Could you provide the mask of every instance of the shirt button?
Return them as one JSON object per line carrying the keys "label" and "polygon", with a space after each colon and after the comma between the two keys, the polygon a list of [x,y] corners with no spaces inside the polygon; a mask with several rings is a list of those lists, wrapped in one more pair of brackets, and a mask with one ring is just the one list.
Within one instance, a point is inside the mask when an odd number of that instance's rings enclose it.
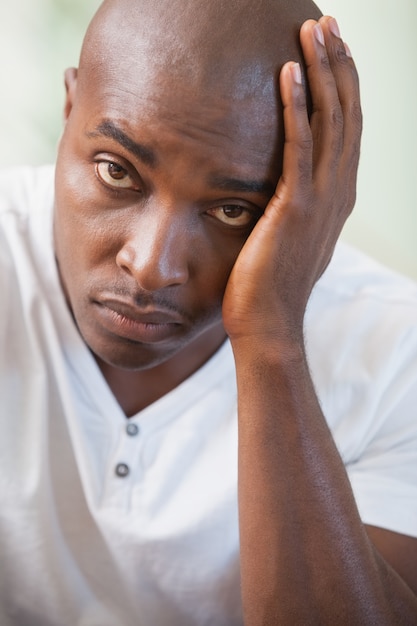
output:
{"label": "shirt button", "polygon": [[133,437],[138,435],[139,431],[139,427],[134,423],[128,423],[126,427],[126,431],[129,436]]}
{"label": "shirt button", "polygon": [[127,464],[123,463],[118,463],[115,469],[115,472],[118,477],[127,477],[130,472],[130,470]]}

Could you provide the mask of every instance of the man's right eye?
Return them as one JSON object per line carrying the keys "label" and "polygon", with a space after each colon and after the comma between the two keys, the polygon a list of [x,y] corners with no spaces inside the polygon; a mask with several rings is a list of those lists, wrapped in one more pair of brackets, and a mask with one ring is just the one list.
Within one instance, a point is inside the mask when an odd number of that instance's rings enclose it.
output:
{"label": "man's right eye", "polygon": [[138,185],[134,182],[127,170],[116,162],[106,161],[97,161],[95,168],[96,174],[100,181],[104,183],[107,186],[118,189],[128,189],[138,191],[139,189]]}

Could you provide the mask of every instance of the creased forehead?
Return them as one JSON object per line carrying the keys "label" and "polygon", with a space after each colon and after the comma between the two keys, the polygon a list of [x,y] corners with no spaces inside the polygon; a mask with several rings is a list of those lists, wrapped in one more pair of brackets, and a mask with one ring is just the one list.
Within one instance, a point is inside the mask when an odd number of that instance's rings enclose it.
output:
{"label": "creased forehead", "polygon": [[137,72],[147,73],[164,70],[180,81],[184,81],[196,89],[217,90],[228,85],[232,86],[237,98],[239,89],[244,91],[262,88],[287,60],[297,60],[301,58],[298,41],[298,35],[301,24],[308,18],[317,19],[320,15],[318,8],[311,0],[105,0],[91,23],[85,41],[81,58],[80,69],[86,71],[106,68],[107,72],[117,71],[121,67],[135,64]]}

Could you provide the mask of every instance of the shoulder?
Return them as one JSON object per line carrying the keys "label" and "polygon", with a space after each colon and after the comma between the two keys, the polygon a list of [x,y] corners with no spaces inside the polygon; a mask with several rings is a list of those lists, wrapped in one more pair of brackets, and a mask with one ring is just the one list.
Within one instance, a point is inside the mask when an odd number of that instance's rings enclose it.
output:
{"label": "shoulder", "polygon": [[34,283],[33,276],[39,274],[36,268],[42,268],[42,275],[51,263],[52,237],[52,216],[54,200],[54,166],[43,166],[41,167],[23,167],[0,169],[0,287],[4,298],[11,298],[11,291],[18,288],[19,278],[25,277],[25,285]]}
{"label": "shoulder", "polygon": [[349,351],[351,355],[356,351],[385,351],[403,338],[413,336],[417,345],[417,283],[412,280],[389,269],[360,252],[344,244],[339,244],[328,268],[316,286],[311,298],[306,318],[307,338],[314,345],[318,342],[322,349],[324,344],[332,354],[342,357],[341,348]]}
{"label": "shoulder", "polygon": [[54,166],[50,165],[36,167],[20,167],[0,169],[0,216],[3,217],[8,214],[12,213],[17,216],[23,216],[41,211],[49,210],[53,204],[54,182]]}
{"label": "shoulder", "polygon": [[353,298],[362,298],[380,303],[384,302],[394,304],[404,302],[417,303],[417,283],[410,279],[388,268],[365,254],[342,242],[337,246],[331,263],[317,285],[317,291],[319,298],[328,297],[348,302]]}
{"label": "shoulder", "polygon": [[[384,421],[394,419],[397,405],[402,407],[402,419],[417,424],[414,417],[417,398],[417,283],[390,270],[364,255],[345,245],[340,245],[331,264],[317,285],[311,299],[306,319],[306,344],[312,376],[326,416],[331,427],[343,434],[342,447],[350,458],[348,433],[362,434],[362,441],[366,441],[365,432],[371,437],[378,422],[381,427]],[[358,453],[356,443],[350,451],[355,457]]]}

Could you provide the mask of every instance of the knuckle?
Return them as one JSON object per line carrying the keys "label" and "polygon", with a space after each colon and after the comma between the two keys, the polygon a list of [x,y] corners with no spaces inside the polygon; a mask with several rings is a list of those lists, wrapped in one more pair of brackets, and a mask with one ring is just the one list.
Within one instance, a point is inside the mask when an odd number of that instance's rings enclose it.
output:
{"label": "knuckle", "polygon": [[343,130],[344,123],[344,119],[342,110],[339,104],[334,103],[331,107],[329,111],[329,118],[331,123],[334,130],[339,131]]}
{"label": "knuckle", "polygon": [[350,150],[351,158],[353,162],[355,169],[357,166],[358,161],[359,163],[360,151],[360,140],[358,140],[350,142]]}
{"label": "knuckle", "polygon": [[313,218],[316,213],[316,200],[314,194],[313,196],[311,192],[307,191],[303,194],[300,194],[300,196],[298,204],[298,208],[300,213],[304,220]]}
{"label": "knuckle", "polygon": [[359,133],[361,133],[363,125],[363,118],[361,106],[359,101],[353,98],[350,105],[350,116],[353,122]]}
{"label": "knuckle", "polygon": [[312,139],[308,138],[303,140],[301,139],[296,142],[297,150],[299,157],[296,164],[296,174],[298,182],[302,186],[307,185],[311,182],[313,158],[314,154],[314,143]]}
{"label": "knuckle", "polygon": [[342,188],[341,199],[339,209],[339,214],[343,216],[348,217],[352,212],[356,202],[356,186],[355,181],[356,177],[351,175],[347,177],[348,182]]}
{"label": "knuckle", "polygon": [[297,141],[297,146],[300,152],[304,153],[305,154],[311,154],[313,150],[314,144],[313,138],[312,137],[310,133],[309,135],[304,137],[300,137]]}
{"label": "knuckle", "polygon": [[311,182],[311,172],[310,168],[307,167],[302,164],[300,164],[298,168],[297,176],[300,189],[300,193],[301,195],[303,193],[301,190],[306,189],[310,186]]}
{"label": "knuckle", "polygon": [[331,71],[330,66],[330,62],[329,58],[327,54],[323,54],[320,59],[320,65],[323,70],[327,72],[329,72]]}
{"label": "knuckle", "polygon": [[296,113],[305,113],[307,109],[306,100],[304,95],[303,94],[299,94],[294,98],[293,103],[293,107]]}
{"label": "knuckle", "polygon": [[349,65],[349,61],[350,61],[349,57],[347,56],[345,47],[342,44],[341,46],[337,46],[334,51],[334,56],[337,62],[342,65],[347,66]]}

